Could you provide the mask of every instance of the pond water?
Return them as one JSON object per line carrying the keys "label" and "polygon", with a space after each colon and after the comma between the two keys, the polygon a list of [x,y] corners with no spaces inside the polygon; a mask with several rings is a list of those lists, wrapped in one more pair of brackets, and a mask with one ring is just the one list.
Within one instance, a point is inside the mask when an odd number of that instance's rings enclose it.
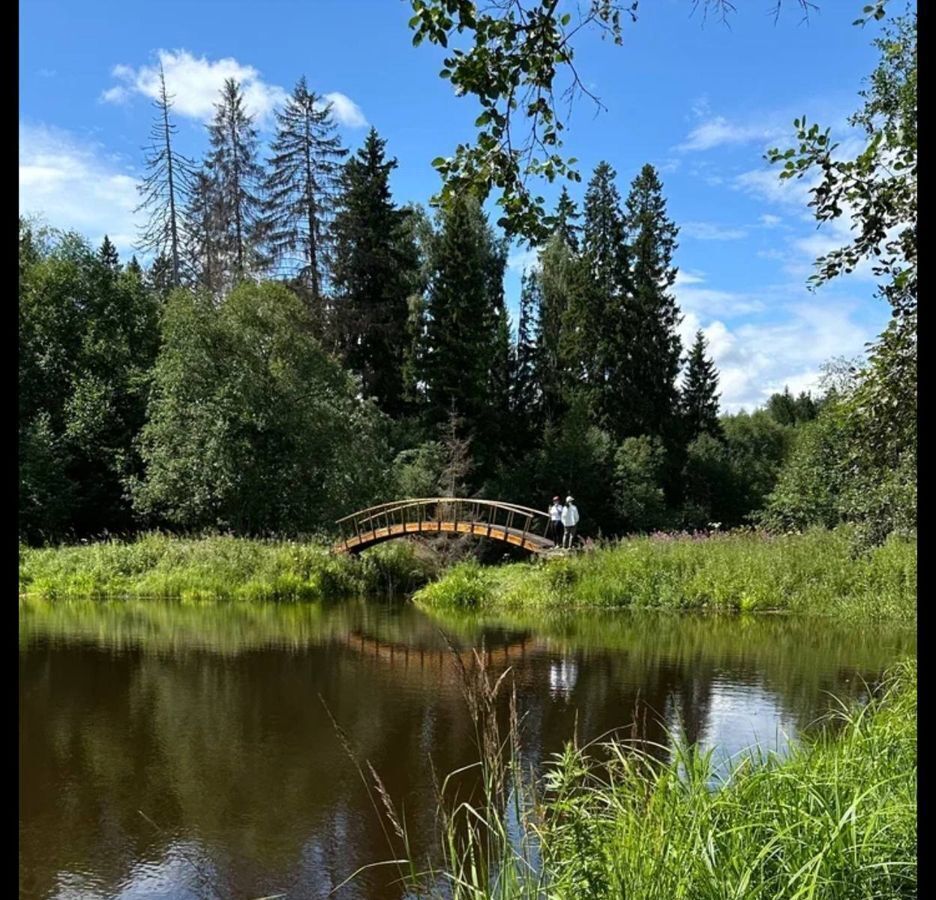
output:
{"label": "pond water", "polygon": [[[532,765],[539,766],[577,731],[583,741],[636,721],[636,734],[665,745],[673,729],[710,748],[723,760],[754,745],[779,750],[832,706],[831,696],[857,698],[897,656],[915,652],[914,632],[852,627],[771,616],[753,618],[581,613],[574,616],[431,617],[406,604],[190,606],[152,602],[46,604],[27,600],[20,603],[20,898],[321,898],[361,866],[393,856],[366,788],[336,734],[328,712],[344,730],[356,755],[372,764],[407,821],[417,855],[432,852],[435,836],[432,770],[444,774],[477,759],[454,650],[485,646],[494,675],[509,667],[522,715],[525,754]],[[403,895],[387,869],[368,869],[334,894],[338,898],[395,898]]]}

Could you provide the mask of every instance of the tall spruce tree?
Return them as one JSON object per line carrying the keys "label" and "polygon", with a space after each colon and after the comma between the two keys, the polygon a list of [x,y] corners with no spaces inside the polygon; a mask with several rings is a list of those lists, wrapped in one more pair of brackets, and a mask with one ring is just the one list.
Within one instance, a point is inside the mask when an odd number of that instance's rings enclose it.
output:
{"label": "tall spruce tree", "polygon": [[645,434],[662,436],[667,433],[676,411],[677,399],[676,381],[680,366],[681,342],[677,331],[681,318],[672,289],[678,270],[672,265],[678,227],[667,217],[661,182],[653,166],[646,164],[633,182],[626,203],[625,226],[630,252],[632,334],[628,335],[628,347],[632,360],[633,394],[628,405],[631,420],[624,423],[619,436]]}
{"label": "tall spruce tree", "polygon": [[565,412],[571,395],[575,392],[581,372],[578,326],[583,310],[587,273],[579,251],[579,235],[581,228],[574,222],[581,216],[564,187],[557,206],[555,231],[539,253],[539,270],[536,274],[540,303],[536,337],[537,380],[541,395],[542,416],[545,422],[557,423]]}
{"label": "tall spruce tree", "polygon": [[329,271],[330,245],[329,226],[333,215],[342,166],[341,161],[347,153],[338,136],[330,102],[309,89],[303,75],[282,107],[276,114],[277,130],[271,148],[266,182],[270,248],[279,268],[295,275],[297,284],[303,287],[319,310],[313,310],[319,318]]}
{"label": "tall spruce tree", "polygon": [[344,167],[334,226],[335,252],[333,278],[345,359],[350,368],[360,374],[366,395],[376,397],[379,407],[392,416],[400,416],[404,407],[403,370],[409,309],[408,299],[414,285],[419,260],[411,231],[406,225],[407,211],[399,209],[392,202],[388,176],[397,164],[396,159],[385,159],[385,143],[372,127],[361,150]]}
{"label": "tall spruce tree", "polygon": [[441,214],[436,235],[432,245],[432,275],[426,312],[425,346],[420,355],[422,381],[426,391],[428,424],[436,427],[452,412],[464,422],[465,433],[475,439],[478,456],[489,456],[493,448],[485,439],[504,425],[499,419],[501,396],[490,396],[492,370],[501,362],[504,309],[502,284],[506,258],[503,242],[496,239],[476,199],[466,196]]}
{"label": "tall spruce tree", "polygon": [[192,183],[194,167],[192,162],[173,148],[173,141],[178,129],[169,119],[174,97],[167,92],[163,67],[160,62],[158,95],[154,102],[157,113],[150,132],[150,144],[145,157],[146,174],[138,187],[142,200],[136,212],[147,211],[148,218],[139,238],[138,246],[142,250],[152,252],[155,256],[166,256],[171,264],[170,284],[173,288],[181,285],[183,244],[182,220]]}
{"label": "tall spruce tree", "polygon": [[718,373],[712,360],[705,355],[706,343],[703,333],[700,329],[696,334],[694,342],[688,356],[686,373],[680,400],[683,425],[684,441],[688,443],[705,432],[714,437],[722,437],[722,431],[718,416]]}
{"label": "tall spruce tree", "polygon": [[262,252],[265,224],[263,206],[260,194],[263,172],[258,160],[258,140],[252,117],[246,111],[243,93],[236,79],[230,78],[225,81],[212,123],[208,127],[211,150],[206,161],[210,178],[205,186],[214,191],[221,231],[221,257],[227,281],[235,282],[262,270],[266,263]]}
{"label": "tall spruce tree", "polygon": [[588,275],[586,289],[579,293],[577,302],[568,306],[567,313],[570,354],[584,383],[593,421],[617,436],[627,433],[631,416],[633,397],[633,350],[634,328],[629,306],[631,283],[624,222],[613,167],[602,161],[596,168],[586,192],[582,249],[583,259]]}

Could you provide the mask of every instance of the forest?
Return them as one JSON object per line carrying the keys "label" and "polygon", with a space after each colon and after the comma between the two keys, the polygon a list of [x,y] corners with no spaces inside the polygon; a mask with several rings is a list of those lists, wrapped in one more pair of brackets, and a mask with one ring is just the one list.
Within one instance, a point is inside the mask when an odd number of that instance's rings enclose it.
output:
{"label": "forest", "polygon": [[[701,331],[684,347],[674,290],[679,227],[670,217],[660,173],[648,163],[626,183],[607,162],[597,165],[578,201],[564,187],[532,266],[524,274],[517,321],[511,321],[503,293],[509,243],[469,190],[433,211],[393,198],[389,182],[397,161],[374,128],[354,153],[341,144],[330,106],[302,77],[278,113],[270,145],[262,145],[237,81],[227,80],[208,128],[208,153],[197,163],[177,151],[172,97],[162,81],[140,187],[140,257],[122,261],[108,237],[99,248],[37,220],[19,221],[19,525],[21,540],[37,544],[159,529],[181,532],[223,531],[252,536],[295,536],[327,531],[336,518],[366,504],[399,497],[449,495],[501,498],[543,509],[553,495],[575,494],[584,537],[758,525],[781,531],[853,521],[867,542],[915,527],[915,280],[883,292],[895,318],[863,361],[830,360],[819,394],[779,392],[752,413],[719,414],[718,374]],[[798,169],[807,165],[811,139],[803,123]],[[792,149],[778,159],[793,170]]]}

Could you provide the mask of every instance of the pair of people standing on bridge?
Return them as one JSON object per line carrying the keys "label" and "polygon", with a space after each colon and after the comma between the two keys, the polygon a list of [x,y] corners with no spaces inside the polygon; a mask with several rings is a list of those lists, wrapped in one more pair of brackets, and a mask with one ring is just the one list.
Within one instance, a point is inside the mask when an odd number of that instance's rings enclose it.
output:
{"label": "pair of people standing on bridge", "polygon": [[574,499],[570,494],[566,499],[565,505],[561,504],[558,496],[554,497],[549,509],[550,523],[549,535],[558,545],[560,542],[560,532],[562,548],[570,548],[574,539],[579,519],[579,513],[574,503]]}

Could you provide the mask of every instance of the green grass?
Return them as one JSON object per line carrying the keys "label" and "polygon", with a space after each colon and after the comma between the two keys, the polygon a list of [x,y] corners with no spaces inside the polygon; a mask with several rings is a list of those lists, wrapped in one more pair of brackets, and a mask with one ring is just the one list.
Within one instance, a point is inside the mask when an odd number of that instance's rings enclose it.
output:
{"label": "green grass", "polygon": [[411,591],[431,577],[433,565],[410,542],[396,542],[377,547],[358,558],[333,555],[325,542],[269,541],[220,536],[187,539],[152,532],[132,541],[104,541],[90,544],[41,548],[19,547],[19,594],[50,600],[77,599],[156,598],[192,603],[220,601],[310,601],[329,600],[375,592],[388,593]]}
{"label": "green grass", "polygon": [[866,622],[915,622],[916,593],[916,541],[896,538],[855,557],[849,533],[845,528],[774,537],[758,533],[738,532],[707,537],[635,538],[574,555],[486,568],[470,561],[453,567],[443,577],[418,591],[413,599],[427,608],[465,608],[553,610],[580,608],[619,608],[730,611],[774,611],[826,615]]}
{"label": "green grass", "polygon": [[681,748],[662,769],[647,755],[613,744],[610,763],[598,764],[570,746],[549,772],[544,829],[545,864],[551,881],[565,896],[646,898],[785,898],[916,897],[916,663],[904,663],[891,674],[881,695],[865,706],[843,710],[838,719],[804,741],[785,759],[747,757],[737,762],[725,784],[712,790],[712,755]]}
{"label": "green grass", "polygon": [[792,747],[787,756],[748,753],[737,759],[720,780],[711,754],[677,744],[661,762],[660,750],[639,743],[613,742],[581,748],[571,744],[547,763],[542,779],[525,776],[519,761],[523,730],[514,717],[506,735],[497,728],[494,699],[502,683],[492,684],[483,671],[466,694],[478,733],[480,794],[474,800],[452,796],[447,778],[438,792],[441,862],[423,867],[405,857],[410,843],[389,799],[381,789],[384,809],[400,838],[395,864],[416,895],[471,900],[530,898],[613,900],[777,900],[916,897],[916,663],[908,660],[894,667],[867,703],[844,707]]}

